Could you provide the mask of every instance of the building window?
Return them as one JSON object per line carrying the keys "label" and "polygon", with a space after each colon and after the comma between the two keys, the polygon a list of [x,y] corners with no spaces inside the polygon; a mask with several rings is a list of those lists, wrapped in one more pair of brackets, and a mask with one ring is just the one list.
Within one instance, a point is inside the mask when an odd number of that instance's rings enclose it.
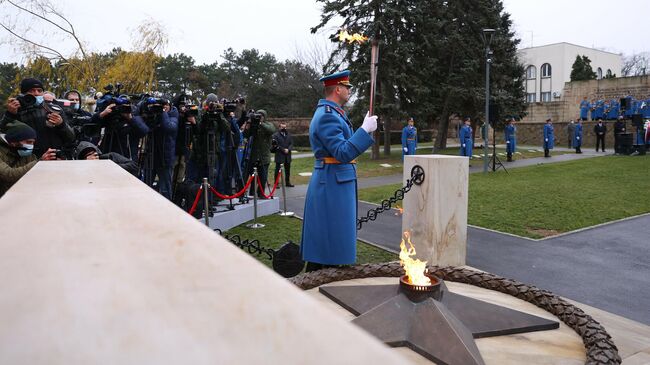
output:
{"label": "building window", "polygon": [[528,103],[532,103],[536,102],[536,94],[534,93],[528,93],[526,97],[526,102]]}
{"label": "building window", "polygon": [[599,67],[597,70],[597,79],[602,79],[603,73],[602,68]]}
{"label": "building window", "polygon": [[607,69],[606,74],[606,75],[608,78],[612,77],[612,73],[611,69]]}
{"label": "building window", "polygon": [[526,70],[526,78],[529,79],[535,79],[536,77],[536,70],[535,66],[531,65]]}
{"label": "building window", "polygon": [[550,102],[551,100],[551,92],[541,92],[541,102]]}
{"label": "building window", "polygon": [[542,78],[546,78],[551,77],[551,65],[547,63],[546,63],[541,66],[541,76]]}

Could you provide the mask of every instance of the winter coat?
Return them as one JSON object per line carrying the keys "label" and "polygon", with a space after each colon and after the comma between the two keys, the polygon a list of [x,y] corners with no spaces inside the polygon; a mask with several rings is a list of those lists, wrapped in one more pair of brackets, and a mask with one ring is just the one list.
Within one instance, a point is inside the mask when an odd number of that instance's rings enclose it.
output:
{"label": "winter coat", "polygon": [[33,155],[26,157],[19,156],[16,150],[9,146],[4,137],[4,135],[0,135],[0,197],[23,176],[37,163],[37,157]]}
{"label": "winter coat", "polygon": [[[279,164],[287,163],[291,163],[291,151],[293,147],[293,143],[292,136],[288,132],[284,133],[280,131],[274,133],[272,139],[277,142],[277,149],[275,153],[275,162]],[[289,149],[287,154],[284,153],[283,149]]]}

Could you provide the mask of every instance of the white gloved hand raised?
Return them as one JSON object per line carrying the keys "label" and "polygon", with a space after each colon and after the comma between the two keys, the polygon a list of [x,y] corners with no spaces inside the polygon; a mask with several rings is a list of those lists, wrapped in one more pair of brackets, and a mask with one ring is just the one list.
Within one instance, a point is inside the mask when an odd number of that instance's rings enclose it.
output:
{"label": "white gloved hand raised", "polygon": [[511,143],[509,142],[511,141],[506,141],[507,144]]}
{"label": "white gloved hand raised", "polygon": [[547,139],[546,137],[545,142],[548,142],[548,138]]}
{"label": "white gloved hand raised", "polygon": [[579,135],[577,138],[576,136],[577,140],[581,140],[580,139]]}
{"label": "white gloved hand raised", "polygon": [[464,144],[462,144],[462,147],[465,148],[467,146]]}
{"label": "white gloved hand raised", "polygon": [[377,118],[379,118],[375,115],[371,116],[369,112],[367,112],[362,125],[361,128],[365,130],[369,135],[377,129]]}
{"label": "white gloved hand raised", "polygon": [[408,152],[408,148],[406,147],[404,147],[403,150],[405,153]]}

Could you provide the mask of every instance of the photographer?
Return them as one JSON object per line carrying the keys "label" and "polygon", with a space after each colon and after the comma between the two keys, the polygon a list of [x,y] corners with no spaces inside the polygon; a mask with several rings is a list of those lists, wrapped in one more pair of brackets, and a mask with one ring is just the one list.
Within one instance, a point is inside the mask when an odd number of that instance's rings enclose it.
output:
{"label": "photographer", "polygon": [[[238,122],[234,115],[234,111],[241,100],[232,101],[222,100],[224,108],[224,115],[228,124],[228,128],[221,134],[219,166],[217,181],[217,189],[223,194],[229,195],[233,193],[232,188],[233,177],[235,179],[242,178],[239,162],[242,162],[239,158],[239,147],[241,140],[241,133],[239,129]],[[241,185],[238,189],[243,187],[243,181],[239,180],[237,186]]]}
{"label": "photographer", "polygon": [[216,171],[218,164],[217,160],[222,133],[230,133],[229,123],[223,115],[223,105],[219,104],[218,96],[210,92],[207,96],[202,106],[202,110],[194,138],[193,146],[190,156],[190,160],[188,166],[187,178],[198,183],[202,178],[207,177],[211,185],[216,187]]}
{"label": "photographer", "polygon": [[144,155],[149,159],[145,163],[140,165],[144,170],[144,174],[145,182],[152,186],[157,175],[158,181],[158,192],[171,201],[172,195],[172,169],[174,160],[176,140],[178,131],[178,109],[170,104],[168,100],[163,98],[157,98],[147,97],[139,105],[133,117],[136,123],[145,123],[147,139],[143,143],[144,151]]}
{"label": "photographer", "polygon": [[[35,165],[38,159],[33,153],[35,141],[37,136],[35,130],[22,122],[8,120],[5,126],[6,134],[0,136],[0,197]],[[56,160],[55,150],[49,149],[41,156],[40,160]]]}
{"label": "photographer", "polygon": [[103,154],[96,145],[87,141],[81,141],[77,146],[75,152],[75,158],[78,160],[110,160],[128,172],[137,177],[139,171],[137,163],[117,153],[113,152]]}
{"label": "photographer", "polygon": [[148,129],[141,119],[137,120],[133,118],[132,109],[130,102],[127,98],[121,97],[116,98],[109,94],[105,94],[102,98],[98,100],[98,111],[92,115],[91,123],[95,123],[104,128],[104,133],[99,144],[99,148],[103,151],[108,152],[116,152],[132,160],[137,161],[138,140],[147,134]]}
{"label": "photographer", "polygon": [[286,128],[287,127],[285,122],[280,122],[279,124],[280,130],[273,135],[272,148],[275,152],[275,164],[276,164],[274,176],[277,176],[281,165],[284,164],[285,170],[285,187],[295,187],[290,182],[291,151],[293,144],[292,138]]}
{"label": "photographer", "polygon": [[64,98],[70,102],[70,107],[64,107],[65,116],[75,132],[76,141],[88,141],[94,144],[98,144],[101,136],[101,129],[98,124],[92,123],[92,114],[81,108],[81,94],[76,90],[69,90],[64,94]]}
{"label": "photographer", "polygon": [[175,148],[175,157],[172,180],[175,186],[183,182],[185,178],[187,162],[190,156],[190,151],[197,126],[198,108],[190,103],[185,94],[182,93],[174,98],[173,104],[177,109],[179,113],[178,120],[178,130]]}
{"label": "photographer", "polygon": [[[266,187],[267,181],[268,170],[270,163],[270,152],[273,134],[276,132],[275,126],[266,120],[267,116],[267,112],[260,109],[249,118],[244,125],[244,137],[248,138],[248,142],[247,149],[250,150],[247,160],[247,171],[245,178],[253,173],[253,167],[257,167],[262,187]],[[251,186],[251,196],[254,192],[253,188],[259,185],[255,184]],[[263,198],[261,190],[257,195]]]}
{"label": "photographer", "polygon": [[21,94],[14,98],[9,98],[7,105],[7,110],[0,123],[0,131],[5,131],[6,125],[13,120],[20,121],[26,124],[35,130],[37,137],[33,152],[39,155],[44,153],[49,149],[60,149],[73,144],[75,140],[74,132],[70,126],[66,123],[62,115],[62,108],[55,104],[50,102],[45,102],[43,94],[43,86],[40,81],[32,78],[22,79],[20,86]]}

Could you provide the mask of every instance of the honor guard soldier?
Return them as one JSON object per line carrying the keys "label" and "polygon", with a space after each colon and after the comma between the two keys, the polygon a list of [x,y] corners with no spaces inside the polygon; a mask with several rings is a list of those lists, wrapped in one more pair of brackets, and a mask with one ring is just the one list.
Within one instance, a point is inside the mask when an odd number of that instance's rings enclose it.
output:
{"label": "honor guard soldier", "polygon": [[508,125],[505,128],[505,138],[506,144],[507,162],[513,162],[512,156],[516,149],[516,128],[514,124],[515,120],[514,118],[510,118]]}
{"label": "honor guard soldier", "polygon": [[574,133],[573,146],[578,154],[582,153],[581,150],[583,131],[582,121],[578,119],[575,129]]}
{"label": "honor guard soldier", "polygon": [[302,257],[307,263],[306,271],[314,271],[328,266],[354,264],[356,260],[357,220],[357,195],[356,158],[373,145],[374,141],[371,135],[377,128],[377,117],[367,113],[361,127],[354,131],[346,113],[342,108],[349,100],[351,86],[349,80],[350,72],[347,70],[323,77],[325,99],[319,100],[315,113],[311,121],[309,133],[311,146],[315,157],[314,169],[309,183],[306,197],[301,244]]}
{"label": "honor guard soldier", "polygon": [[592,107],[590,102],[588,101],[586,95],[581,102],[580,105],[580,119],[584,120],[588,120],[588,115],[591,108]]}
{"label": "honor guard soldier", "polygon": [[543,129],[543,139],[544,157],[550,157],[550,152],[554,147],[554,129],[552,124],[552,120],[549,116]]}
{"label": "honor guard soldier", "polygon": [[402,156],[402,162],[404,159],[404,155],[415,155],[417,147],[417,130],[414,126],[414,121],[412,117],[408,119],[408,123],[403,129],[401,138],[403,151]]}
{"label": "honor guard soldier", "polygon": [[468,116],[464,120],[464,126],[460,130],[460,138],[459,136],[460,144],[460,155],[468,157],[471,159],[472,155],[473,144],[471,120]]}

